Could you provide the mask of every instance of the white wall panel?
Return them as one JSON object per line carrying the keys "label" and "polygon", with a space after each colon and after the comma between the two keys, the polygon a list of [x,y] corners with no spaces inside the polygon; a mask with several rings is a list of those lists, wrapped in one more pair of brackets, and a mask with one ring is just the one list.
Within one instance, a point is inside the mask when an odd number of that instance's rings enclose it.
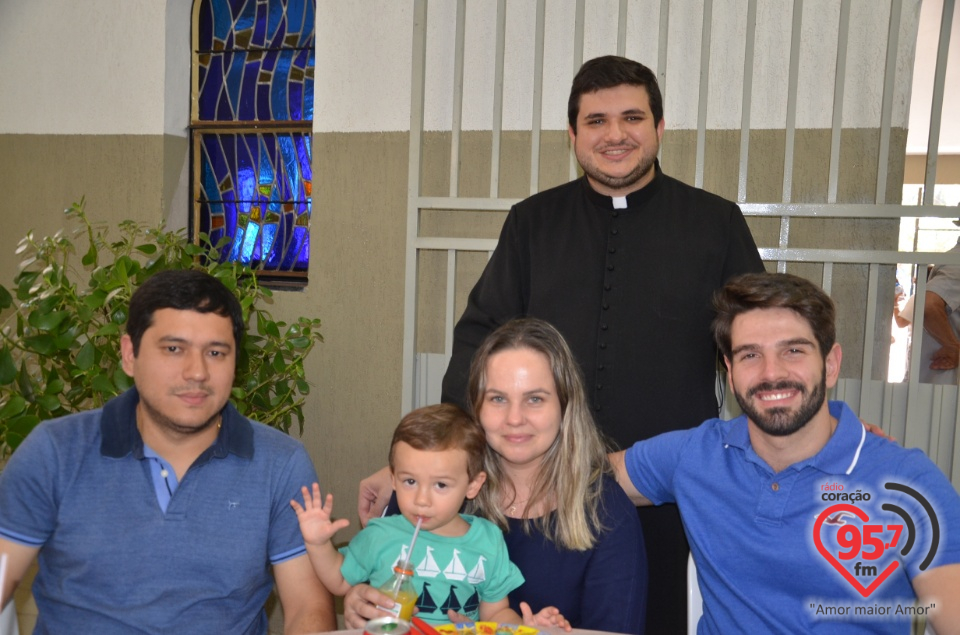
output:
{"label": "white wall panel", "polygon": [[365,0],[361,2],[345,2],[341,0],[317,0],[316,79],[314,130],[318,132],[352,132],[409,130],[413,17],[412,2],[388,0]]}
{"label": "white wall panel", "polygon": [[[797,128],[829,128],[833,125],[832,118],[837,61],[839,19],[841,2],[837,0],[807,0],[804,5],[798,78]],[[789,52],[789,39],[791,35],[787,32],[785,42],[781,45]],[[860,70],[847,68],[848,78]],[[850,47],[857,36],[851,32]],[[877,37],[881,43],[886,43],[886,37]],[[755,90],[759,87],[755,79]],[[879,115],[873,125],[879,122]],[[849,53],[847,59],[853,59]],[[851,24],[855,19],[851,16]]]}
{"label": "white wall panel", "polygon": [[164,130],[164,86],[166,3],[162,0],[85,0],[81,2],[67,2],[60,0],[3,0],[0,4],[0,127],[0,133],[35,134],[162,134]]}
{"label": "white wall panel", "polygon": [[[917,45],[915,73],[912,86],[912,100],[910,115],[911,126],[907,141],[907,152],[924,154],[927,147],[934,74],[938,50],[937,43],[944,0],[924,0],[919,11],[921,38]],[[948,115],[960,111],[960,25],[960,11],[955,7],[953,15],[952,31],[946,78],[947,82],[942,111],[944,115],[941,122],[940,153],[960,153],[960,117]]]}
{"label": "white wall panel", "polygon": [[659,62],[658,47],[661,5],[661,0],[631,0],[628,7],[627,18],[627,38],[625,50],[625,55],[629,58],[639,61],[656,71]]}
{"label": "white wall panel", "polygon": [[[740,129],[742,106],[742,88],[743,84],[747,9],[747,3],[742,0],[714,0],[712,7],[709,92],[707,107],[707,128]],[[671,127],[676,128],[676,122],[669,121]]]}

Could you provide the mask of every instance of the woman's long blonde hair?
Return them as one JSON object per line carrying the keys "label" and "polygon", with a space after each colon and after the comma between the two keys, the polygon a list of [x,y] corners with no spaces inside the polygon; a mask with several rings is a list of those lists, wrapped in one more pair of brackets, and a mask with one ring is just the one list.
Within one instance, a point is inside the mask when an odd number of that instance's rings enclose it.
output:
{"label": "woman's long blonde hair", "polygon": [[[475,353],[470,369],[468,391],[473,416],[479,420],[485,396],[487,363],[492,356],[504,350],[529,349],[544,355],[550,366],[560,404],[561,420],[558,435],[543,457],[540,471],[531,487],[526,509],[537,508],[556,509],[555,513],[531,520],[524,511],[524,530],[529,531],[531,522],[551,541],[563,548],[580,551],[592,548],[600,531],[601,476],[611,471],[607,457],[607,449],[589,410],[580,369],[562,335],[550,323],[534,318],[520,318],[506,323],[489,335]],[[507,530],[507,520],[500,502],[516,496],[516,488],[502,468],[502,457],[491,449],[488,443],[485,455],[486,483],[472,503],[471,511],[481,515]]]}

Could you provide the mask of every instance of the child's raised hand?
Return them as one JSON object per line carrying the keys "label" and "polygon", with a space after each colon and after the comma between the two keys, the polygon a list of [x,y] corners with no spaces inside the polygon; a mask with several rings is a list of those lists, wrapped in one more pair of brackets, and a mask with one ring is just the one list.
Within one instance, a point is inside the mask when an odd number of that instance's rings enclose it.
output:
{"label": "child's raised hand", "polygon": [[571,626],[556,607],[546,607],[534,615],[529,604],[525,602],[520,602],[520,607],[524,625],[529,626],[554,626],[562,628],[566,631],[571,631]]}
{"label": "child's raised hand", "polygon": [[305,486],[301,488],[304,501],[302,506],[294,499],[290,503],[297,515],[302,535],[306,544],[316,546],[322,545],[330,541],[337,531],[348,526],[350,522],[346,519],[331,521],[333,501],[333,494],[327,494],[325,504],[321,497],[319,483],[313,483],[312,492]]}

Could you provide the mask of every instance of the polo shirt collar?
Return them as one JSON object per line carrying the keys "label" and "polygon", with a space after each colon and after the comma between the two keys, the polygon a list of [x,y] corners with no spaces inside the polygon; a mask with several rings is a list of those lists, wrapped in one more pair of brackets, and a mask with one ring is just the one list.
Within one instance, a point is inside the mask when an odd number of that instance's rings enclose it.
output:
{"label": "polo shirt collar", "polygon": [[[655,159],[654,166],[655,173],[653,180],[641,189],[627,195],[627,209],[639,207],[643,205],[653,197],[658,191],[663,180],[662,176],[663,174],[657,159]],[[583,189],[587,197],[594,205],[603,209],[610,210],[614,210],[613,197],[601,194],[595,191],[590,184],[585,174],[580,180],[583,185]]]}
{"label": "polo shirt collar", "polygon": [[[827,474],[836,475],[848,474],[857,464],[865,438],[866,431],[859,419],[843,401],[828,401],[828,408],[831,415],[838,420],[837,428],[825,446],[815,455],[805,460],[792,465],[788,468],[798,471],[807,466],[813,467]],[[723,444],[742,449],[750,459],[763,465],[767,465],[754,451],[750,442],[746,415],[742,415],[732,420],[723,438]]]}
{"label": "polo shirt collar", "polygon": [[[131,454],[138,459],[143,459],[143,441],[136,424],[136,409],[139,402],[139,394],[135,386],[106,403],[102,409],[101,426],[101,454],[106,457],[121,458]],[[246,459],[253,458],[253,430],[251,422],[241,415],[229,401],[222,411],[222,426],[215,442],[202,456],[213,458],[224,458],[230,453]]]}

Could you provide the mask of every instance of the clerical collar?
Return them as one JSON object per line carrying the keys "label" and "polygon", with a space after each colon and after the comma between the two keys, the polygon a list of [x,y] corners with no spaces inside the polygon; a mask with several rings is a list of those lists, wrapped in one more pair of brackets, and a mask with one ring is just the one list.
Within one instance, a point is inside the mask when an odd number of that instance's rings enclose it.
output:
{"label": "clerical collar", "polygon": [[613,197],[601,194],[595,191],[590,184],[586,176],[581,178],[586,195],[593,204],[604,209],[618,209],[635,208],[643,205],[656,194],[663,180],[661,168],[658,159],[653,166],[655,171],[653,180],[641,189],[631,193],[624,197]]}

